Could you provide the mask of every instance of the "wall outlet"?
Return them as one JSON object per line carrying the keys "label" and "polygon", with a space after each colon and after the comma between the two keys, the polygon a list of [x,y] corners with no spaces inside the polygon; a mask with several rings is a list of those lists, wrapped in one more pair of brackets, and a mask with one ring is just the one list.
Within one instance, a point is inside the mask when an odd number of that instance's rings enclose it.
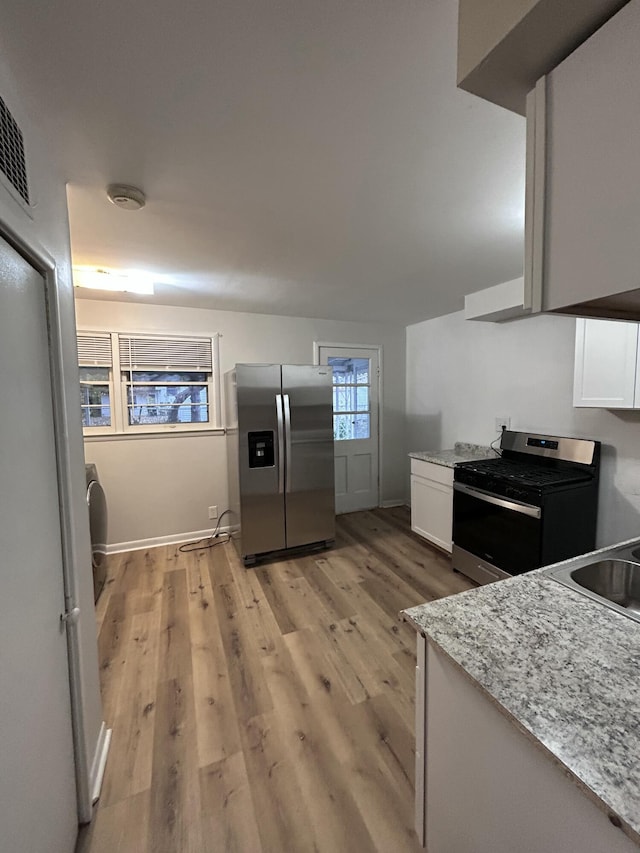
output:
{"label": "wall outlet", "polygon": [[497,433],[501,433],[504,429],[510,430],[511,420],[510,416],[496,416],[495,419],[495,429]]}
{"label": "wall outlet", "polygon": [[217,506],[209,506],[208,509],[208,518],[211,519],[217,519],[218,515],[217,508]]}

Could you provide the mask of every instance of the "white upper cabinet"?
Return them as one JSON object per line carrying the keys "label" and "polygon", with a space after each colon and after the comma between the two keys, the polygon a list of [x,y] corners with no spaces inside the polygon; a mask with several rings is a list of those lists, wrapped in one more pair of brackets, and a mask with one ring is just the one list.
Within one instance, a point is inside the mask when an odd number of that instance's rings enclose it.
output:
{"label": "white upper cabinet", "polygon": [[499,321],[521,316],[527,312],[525,308],[525,288],[524,277],[509,281],[466,295],[464,303],[465,320]]}
{"label": "white upper cabinet", "polygon": [[627,0],[458,0],[458,85],[467,91],[513,111],[524,114],[526,96],[538,79],[551,70],[622,7]]}
{"label": "white upper cabinet", "polygon": [[640,314],[640,0],[632,0],[546,77],[546,205],[543,310],[560,310],[584,316],[609,317],[637,320]]}
{"label": "white upper cabinet", "polygon": [[522,277],[469,294],[465,296],[465,319],[498,322],[540,312],[542,303],[544,235],[545,191],[546,83],[542,78],[527,96],[526,109],[527,134],[526,147],[526,188],[524,273]]}
{"label": "white upper cabinet", "polygon": [[640,408],[640,397],[638,361],[638,325],[634,323],[589,319],[577,319],[576,324],[575,369],[574,380],[574,407],[597,407],[623,409]]}

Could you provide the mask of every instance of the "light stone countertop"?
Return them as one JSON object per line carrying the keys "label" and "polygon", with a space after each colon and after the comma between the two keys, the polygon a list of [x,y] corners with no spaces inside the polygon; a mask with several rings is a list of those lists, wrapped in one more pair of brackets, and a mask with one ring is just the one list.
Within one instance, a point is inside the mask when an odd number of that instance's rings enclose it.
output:
{"label": "light stone countertop", "polygon": [[[636,843],[640,843],[640,624],[546,577],[546,568],[444,598],[403,611],[404,617],[473,681],[514,724],[567,770],[572,778]],[[589,556],[564,562],[584,562],[612,548],[603,548]]]}
{"label": "light stone countertop", "polygon": [[418,451],[410,452],[409,456],[413,458],[447,467],[453,467],[462,462],[474,461],[479,459],[488,458],[497,458],[497,454],[488,447],[469,443],[460,442],[456,442],[453,449],[437,451]]}

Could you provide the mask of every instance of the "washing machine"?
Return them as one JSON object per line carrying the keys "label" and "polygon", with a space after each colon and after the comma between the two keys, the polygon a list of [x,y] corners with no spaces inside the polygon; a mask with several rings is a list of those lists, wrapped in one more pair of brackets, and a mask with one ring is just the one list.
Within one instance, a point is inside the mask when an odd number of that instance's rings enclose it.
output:
{"label": "washing machine", "polygon": [[106,580],[107,566],[107,556],[106,551],[108,518],[106,496],[100,483],[96,466],[92,464],[85,464],[87,492],[87,499],[92,555],[92,560],[94,591],[94,601],[97,601]]}

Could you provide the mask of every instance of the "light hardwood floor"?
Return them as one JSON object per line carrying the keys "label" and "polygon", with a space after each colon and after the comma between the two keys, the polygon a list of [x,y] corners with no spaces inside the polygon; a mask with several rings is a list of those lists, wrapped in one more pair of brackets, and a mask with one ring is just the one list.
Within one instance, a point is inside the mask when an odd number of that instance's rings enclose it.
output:
{"label": "light hardwood floor", "polygon": [[298,853],[304,851],[397,853],[420,850],[413,829],[414,693],[415,639],[413,630],[397,617],[402,608],[469,588],[472,584],[450,570],[449,559],[410,533],[408,510],[401,508],[340,516],[335,549],[245,570],[230,543],[185,555],[172,546],[112,556],[108,581],[97,608],[104,717],[114,732],[102,792],[92,825],[81,832],[77,853],[227,853]]}

